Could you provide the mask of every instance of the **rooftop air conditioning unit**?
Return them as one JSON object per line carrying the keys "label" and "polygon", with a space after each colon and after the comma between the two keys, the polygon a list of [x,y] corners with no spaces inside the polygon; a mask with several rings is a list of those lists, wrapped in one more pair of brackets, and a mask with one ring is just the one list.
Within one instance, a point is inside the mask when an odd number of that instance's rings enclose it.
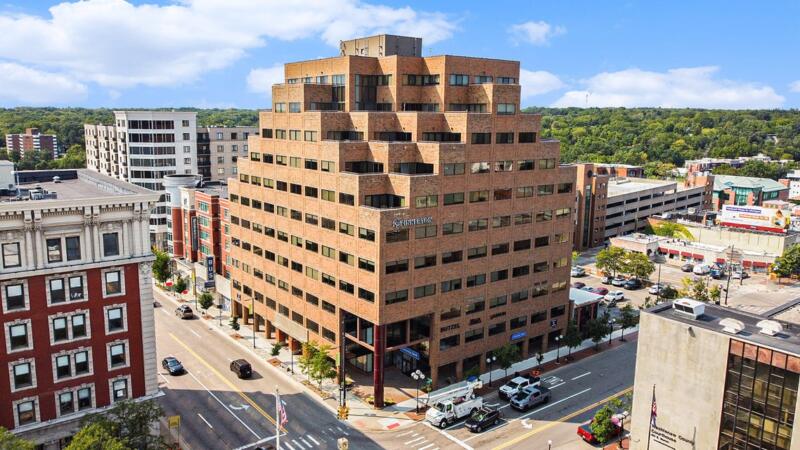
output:
{"label": "rooftop air conditioning unit", "polygon": [[696,320],[704,314],[705,307],[704,303],[696,300],[685,298],[674,300],[672,307],[675,312],[680,315],[686,316],[694,320]]}
{"label": "rooftop air conditioning unit", "polygon": [[731,318],[725,318],[720,321],[720,323],[723,327],[723,332],[731,334],[737,334],[743,330],[744,330],[744,323],[739,320]]}
{"label": "rooftop air conditioning unit", "polygon": [[783,331],[783,327],[779,322],[772,320],[762,320],[757,323],[757,327],[760,329],[760,333],[771,336],[775,336]]}

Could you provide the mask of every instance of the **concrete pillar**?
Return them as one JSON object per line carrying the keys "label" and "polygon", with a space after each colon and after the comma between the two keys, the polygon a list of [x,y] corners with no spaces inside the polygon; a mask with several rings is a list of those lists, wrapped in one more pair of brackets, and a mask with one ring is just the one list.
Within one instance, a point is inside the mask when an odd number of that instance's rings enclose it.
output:
{"label": "concrete pillar", "polygon": [[374,325],[374,343],[373,364],[374,406],[376,408],[384,408],[384,371],[383,362],[385,350],[385,325]]}
{"label": "concrete pillar", "polygon": [[91,232],[91,224],[84,222],[84,237],[82,245],[82,262],[93,262],[93,242]]}
{"label": "concrete pillar", "polygon": [[46,252],[45,251],[46,243],[43,235],[40,226],[34,225],[35,229],[34,236],[35,234],[36,259],[36,268],[38,269],[44,267],[45,257]]}
{"label": "concrete pillar", "polygon": [[123,225],[120,239],[121,241],[121,249],[122,255],[126,257],[130,257],[129,250],[130,247],[128,239],[129,239],[129,226],[127,221],[123,221],[122,225]]}
{"label": "concrete pillar", "polygon": [[24,267],[30,267],[34,266],[35,262],[35,258],[33,248],[33,237],[31,231],[26,228],[25,233],[24,263]]}
{"label": "concrete pillar", "polygon": [[93,223],[91,227],[93,247],[94,253],[93,251],[95,261],[99,261],[102,257],[101,246],[101,242],[99,228],[97,224]]}

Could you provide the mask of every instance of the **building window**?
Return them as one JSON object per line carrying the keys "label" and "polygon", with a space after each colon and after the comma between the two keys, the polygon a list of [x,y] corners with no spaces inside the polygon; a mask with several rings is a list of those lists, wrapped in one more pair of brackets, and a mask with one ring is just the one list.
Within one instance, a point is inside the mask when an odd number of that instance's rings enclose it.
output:
{"label": "building window", "polygon": [[10,324],[6,325],[7,329],[9,352],[13,351],[26,350],[31,347],[31,340],[29,327],[31,322],[27,321],[26,322]]}
{"label": "building window", "polygon": [[90,387],[80,388],[77,392],[78,404],[78,409],[79,411],[93,408],[92,393],[92,388]]}
{"label": "building window", "polygon": [[106,327],[107,333],[111,333],[125,330],[124,310],[122,306],[117,306],[115,307],[110,307],[106,309]]}
{"label": "building window", "polygon": [[16,283],[14,284],[7,284],[3,286],[4,304],[6,312],[23,309],[27,309],[27,304],[25,292],[25,287],[23,283]]}
{"label": "building window", "polygon": [[75,408],[74,406],[73,393],[69,391],[68,392],[64,392],[58,395],[57,397],[59,409],[59,415],[63,415],[73,413]]}
{"label": "building window", "polygon": [[129,395],[129,382],[128,378],[122,378],[115,380],[111,381],[112,403],[127,399]]}
{"label": "building window", "polygon": [[514,142],[514,133],[512,132],[500,132],[496,133],[496,143],[499,144],[513,144]]}
{"label": "building window", "polygon": [[37,422],[38,420],[37,402],[35,397],[25,399],[15,402],[15,419],[17,427]]}
{"label": "building window", "polygon": [[20,244],[17,242],[14,243],[6,243],[2,244],[2,257],[3,267],[6,268],[21,267]]}
{"label": "building window", "polygon": [[51,239],[46,239],[47,257],[49,263],[54,263],[62,261],[62,257],[61,238],[49,238]]}
{"label": "building window", "polygon": [[113,233],[103,233],[103,253],[104,257],[117,256],[119,255],[119,234],[115,232]]}
{"label": "building window", "polygon": [[511,115],[516,113],[516,105],[512,103],[499,103],[497,107],[497,114],[502,115]]}
{"label": "building window", "polygon": [[11,363],[11,373],[13,385],[12,388],[14,391],[24,389],[24,388],[35,387],[36,382],[35,379],[35,373],[34,360],[33,359],[22,362]]}
{"label": "building window", "polygon": [[108,348],[109,362],[109,367],[110,369],[127,366],[127,350],[125,342],[121,343],[110,344]]}
{"label": "building window", "polygon": [[64,378],[68,378],[72,376],[71,359],[69,355],[60,355],[55,358],[55,365],[56,379],[59,380]]}
{"label": "building window", "polygon": [[450,74],[449,79],[449,84],[453,86],[467,86],[469,83],[469,75],[459,74]]}
{"label": "building window", "polygon": [[81,254],[80,237],[77,236],[65,237],[66,256],[68,261],[75,261],[81,259]]}
{"label": "building window", "polygon": [[124,293],[122,288],[121,271],[119,270],[112,270],[103,273],[104,279],[104,296],[107,297],[113,295],[119,295]]}

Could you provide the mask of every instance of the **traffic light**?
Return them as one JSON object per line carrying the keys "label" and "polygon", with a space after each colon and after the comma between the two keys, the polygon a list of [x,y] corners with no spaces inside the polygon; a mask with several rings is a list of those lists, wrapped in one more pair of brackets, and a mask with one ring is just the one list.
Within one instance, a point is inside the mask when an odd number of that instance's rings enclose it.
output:
{"label": "traffic light", "polygon": [[349,407],[345,406],[339,406],[337,413],[337,418],[340,420],[346,420],[348,419],[349,411]]}

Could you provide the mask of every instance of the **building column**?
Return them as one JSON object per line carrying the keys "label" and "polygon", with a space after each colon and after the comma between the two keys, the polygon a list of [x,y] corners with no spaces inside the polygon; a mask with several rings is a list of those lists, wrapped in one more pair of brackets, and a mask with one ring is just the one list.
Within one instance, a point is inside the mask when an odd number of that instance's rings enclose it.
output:
{"label": "building column", "polygon": [[151,248],[150,244],[149,223],[149,217],[147,214],[143,214],[141,218],[137,221],[139,230],[140,238],[142,244],[142,248],[141,255],[149,254]]}
{"label": "building column", "polygon": [[383,362],[385,350],[385,325],[376,325],[374,327],[374,342],[373,365],[373,379],[374,391],[373,395],[374,399],[373,406],[376,408],[384,408],[384,366]]}
{"label": "building column", "polygon": [[82,247],[82,262],[89,263],[93,261],[93,243],[91,235],[91,227],[90,216],[88,219],[85,215],[84,222],[84,241]]}
{"label": "building column", "polygon": [[122,243],[121,247],[122,255],[126,257],[130,257],[129,250],[130,245],[128,240],[129,238],[129,230],[128,221],[124,220],[122,224],[121,243]]}
{"label": "building column", "polygon": [[140,234],[139,219],[141,216],[141,211],[134,210],[133,218],[130,223],[130,227],[131,235],[133,246],[133,256],[138,256],[142,254],[142,238]]}
{"label": "building column", "polygon": [[44,237],[41,228],[41,224],[34,224],[34,229],[35,231],[34,236],[36,251],[36,262],[35,267],[38,269],[43,268],[45,259],[45,249],[46,245]]}

